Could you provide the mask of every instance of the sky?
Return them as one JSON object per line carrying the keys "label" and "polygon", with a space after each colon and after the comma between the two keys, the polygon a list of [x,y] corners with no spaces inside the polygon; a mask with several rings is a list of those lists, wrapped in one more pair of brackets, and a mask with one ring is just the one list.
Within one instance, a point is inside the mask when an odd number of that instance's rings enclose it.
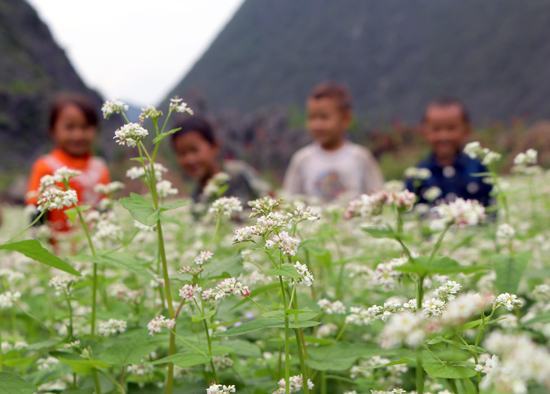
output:
{"label": "sky", "polygon": [[73,65],[88,86],[97,90],[107,99],[122,99],[137,105],[157,104],[180,80],[199,58],[244,0],[28,0],[47,24],[57,42],[66,52]]}

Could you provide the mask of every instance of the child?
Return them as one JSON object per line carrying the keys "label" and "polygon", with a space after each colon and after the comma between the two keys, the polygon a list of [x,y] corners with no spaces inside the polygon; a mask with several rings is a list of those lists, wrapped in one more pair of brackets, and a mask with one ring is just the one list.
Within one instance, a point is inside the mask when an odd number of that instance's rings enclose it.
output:
{"label": "child", "polygon": [[488,171],[478,160],[472,159],[461,151],[471,132],[471,126],[468,112],[463,103],[455,99],[444,98],[433,101],[426,108],[422,122],[422,132],[431,149],[430,155],[424,160],[418,164],[418,168],[427,169],[424,179],[407,179],[406,184],[408,190],[417,194],[418,202],[432,204],[441,200],[452,200],[457,198],[474,199],[486,206],[492,201],[490,195],[492,187],[483,181],[483,176],[477,175]]}
{"label": "child", "polygon": [[[79,203],[93,206],[97,204],[102,196],[94,191],[95,185],[109,183],[110,179],[108,169],[103,160],[92,155],[92,147],[97,135],[98,117],[93,104],[89,100],[82,96],[74,94],[62,94],[55,98],[51,107],[49,119],[49,132],[54,144],[54,149],[48,154],[38,159],[33,166],[28,185],[27,204],[36,205],[37,203],[40,180],[44,175],[52,175],[58,168],[65,167],[81,171],[80,175],[71,179],[70,185],[77,193]],[[49,211],[46,218],[54,231],[68,231],[70,227],[64,210]]]}
{"label": "child", "polygon": [[207,120],[199,116],[188,116],[179,120],[174,124],[174,128],[181,129],[172,135],[172,145],[179,164],[186,174],[197,183],[191,196],[195,202],[208,202],[222,196],[236,197],[245,203],[260,197],[268,191],[265,184],[257,178],[254,170],[244,163],[236,160],[219,160],[220,147],[212,127]]}
{"label": "child", "polygon": [[347,140],[346,131],[350,125],[352,117],[351,100],[348,91],[342,86],[331,83],[323,83],[314,88],[307,101],[307,127],[315,142],[297,151],[292,158],[284,180],[284,191],[291,195],[301,195],[317,198],[325,202],[332,201],[338,198],[352,198],[364,193],[370,193],[380,190],[383,186],[383,178],[377,163],[368,150]]}

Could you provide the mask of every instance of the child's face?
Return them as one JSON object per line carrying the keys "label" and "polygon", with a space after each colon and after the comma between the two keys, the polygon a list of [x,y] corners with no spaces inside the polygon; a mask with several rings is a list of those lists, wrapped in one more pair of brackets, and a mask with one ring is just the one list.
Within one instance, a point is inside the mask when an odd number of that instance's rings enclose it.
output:
{"label": "child's face", "polygon": [[319,98],[321,99],[310,98],[307,102],[307,123],[306,125],[316,142],[326,149],[333,149],[339,147],[343,142],[346,130],[349,126],[351,119],[351,115],[350,111],[346,111],[341,109],[337,101],[331,98]]}
{"label": "child's face", "polygon": [[423,133],[426,139],[431,146],[432,150],[438,158],[445,159],[450,159],[455,157],[457,153],[464,145],[470,133],[470,127],[464,120],[461,107],[457,105],[441,106],[434,105],[427,108],[425,118],[423,124]]}
{"label": "child's face", "polygon": [[215,173],[217,166],[217,161],[218,147],[210,143],[197,132],[191,131],[177,137],[174,142],[174,148],[176,155],[179,164],[186,174],[196,180],[201,181],[207,179]]}
{"label": "child's face", "polygon": [[52,137],[56,146],[69,154],[73,156],[82,156],[90,153],[92,149],[93,143],[97,132],[96,127],[89,124],[80,108],[75,105],[70,104],[65,106],[61,109],[51,132]]}

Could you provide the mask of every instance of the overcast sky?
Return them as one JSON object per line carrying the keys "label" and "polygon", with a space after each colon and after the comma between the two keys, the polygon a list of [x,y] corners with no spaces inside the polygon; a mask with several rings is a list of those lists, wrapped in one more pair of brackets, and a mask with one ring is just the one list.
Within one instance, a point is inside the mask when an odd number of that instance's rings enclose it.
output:
{"label": "overcast sky", "polygon": [[98,90],[107,98],[120,98],[139,105],[157,104],[192,66],[244,0],[28,0],[37,10],[42,18],[49,26],[56,40],[65,50],[77,71],[88,85]]}

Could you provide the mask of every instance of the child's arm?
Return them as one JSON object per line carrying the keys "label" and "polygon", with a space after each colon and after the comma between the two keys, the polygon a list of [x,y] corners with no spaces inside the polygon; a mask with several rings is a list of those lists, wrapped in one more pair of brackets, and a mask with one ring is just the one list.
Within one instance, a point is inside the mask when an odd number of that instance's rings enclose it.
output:
{"label": "child's arm", "polygon": [[300,168],[301,166],[299,161],[295,155],[294,155],[286,172],[284,178],[283,189],[285,193],[291,195],[295,195],[304,194],[303,185],[303,180],[301,174]]}
{"label": "child's arm", "polygon": [[382,190],[384,186],[384,179],[382,173],[376,160],[370,152],[366,151],[365,161],[364,166],[364,185],[363,187],[366,193],[368,194]]}

